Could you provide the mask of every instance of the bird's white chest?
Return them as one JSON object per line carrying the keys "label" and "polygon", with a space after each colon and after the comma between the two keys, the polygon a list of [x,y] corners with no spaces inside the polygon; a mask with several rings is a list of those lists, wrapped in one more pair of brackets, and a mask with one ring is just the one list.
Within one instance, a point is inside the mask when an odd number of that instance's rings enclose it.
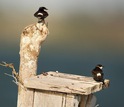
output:
{"label": "bird's white chest", "polygon": [[39,13],[37,14],[43,16],[43,13]]}
{"label": "bird's white chest", "polygon": [[101,73],[97,73],[97,77],[101,76]]}

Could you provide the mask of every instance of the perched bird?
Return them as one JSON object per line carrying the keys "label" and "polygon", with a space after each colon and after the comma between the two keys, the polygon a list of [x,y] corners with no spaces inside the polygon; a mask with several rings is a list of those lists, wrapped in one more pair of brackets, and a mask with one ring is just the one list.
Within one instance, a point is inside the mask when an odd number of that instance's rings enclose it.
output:
{"label": "perched bird", "polygon": [[104,85],[104,77],[103,79],[104,75],[102,70],[103,66],[100,64],[98,64],[92,71],[93,79],[98,82],[103,82]]}
{"label": "perched bird", "polygon": [[38,23],[45,23],[45,20],[44,20],[49,14],[44,10],[49,10],[45,7],[40,7],[38,11],[33,15],[38,18]]}

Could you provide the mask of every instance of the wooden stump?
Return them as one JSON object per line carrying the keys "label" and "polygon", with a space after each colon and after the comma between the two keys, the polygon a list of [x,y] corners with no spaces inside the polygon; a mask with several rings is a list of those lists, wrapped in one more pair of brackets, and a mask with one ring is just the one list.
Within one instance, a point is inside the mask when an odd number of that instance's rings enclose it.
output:
{"label": "wooden stump", "polygon": [[[19,75],[19,79],[22,83],[22,86],[25,79],[36,75],[37,69],[37,62],[40,51],[41,45],[45,40],[49,32],[45,24],[39,23],[35,23],[37,24],[33,24],[26,27],[23,31],[21,35],[20,50],[20,64]],[[34,98],[33,100],[34,93],[32,89],[27,89],[23,87],[19,86],[18,91],[18,107],[32,107],[33,103],[32,105]]]}

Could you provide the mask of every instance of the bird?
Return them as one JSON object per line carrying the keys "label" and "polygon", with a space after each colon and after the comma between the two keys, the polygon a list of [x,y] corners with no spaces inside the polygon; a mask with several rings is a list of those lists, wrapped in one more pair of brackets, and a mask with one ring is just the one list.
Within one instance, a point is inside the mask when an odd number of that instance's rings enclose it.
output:
{"label": "bird", "polygon": [[92,70],[92,75],[94,80],[98,82],[102,82],[104,85],[104,74],[102,70],[102,69],[104,66],[100,64],[95,65],[97,66]]}
{"label": "bird", "polygon": [[44,10],[49,10],[45,7],[40,7],[39,10],[34,13],[34,15],[37,19],[38,17],[38,23],[45,23],[45,20],[44,20],[49,14]]}

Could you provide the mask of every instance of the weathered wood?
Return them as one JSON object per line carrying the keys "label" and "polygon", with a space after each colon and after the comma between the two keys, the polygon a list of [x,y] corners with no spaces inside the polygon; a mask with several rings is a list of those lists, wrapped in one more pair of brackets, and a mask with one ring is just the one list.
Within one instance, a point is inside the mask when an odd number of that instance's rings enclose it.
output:
{"label": "weathered wood", "polygon": [[88,95],[86,102],[86,103],[85,107],[95,107],[97,99],[96,98],[93,94],[89,94],[91,95]]}
{"label": "weathered wood", "polygon": [[[38,56],[40,52],[41,45],[46,38],[48,34],[48,30],[45,24],[39,23],[35,23],[37,24],[34,24],[27,26],[24,30],[21,35],[20,50],[20,63],[19,76],[19,80],[23,83],[25,79],[36,75],[37,69],[37,64]],[[18,102],[17,106],[20,107],[32,107],[34,98],[33,99],[34,94],[33,96],[34,93],[32,89],[27,89],[23,88],[20,86],[19,85],[18,92]]]}
{"label": "weathered wood", "polygon": [[35,91],[34,100],[34,106],[32,107],[61,107],[63,101],[62,97],[62,93],[47,92],[38,90]]}
{"label": "weathered wood", "polygon": [[[24,86],[30,89],[34,89],[35,91],[34,103],[34,107],[95,107],[96,102],[96,98],[92,93],[99,91],[104,88],[102,82],[98,82],[94,81],[92,77],[81,76],[77,75],[68,74],[55,72],[47,72],[46,75],[43,74],[26,79],[25,78],[24,85]],[[105,80],[105,86],[108,87],[109,85],[109,80]]]}
{"label": "weathered wood", "polygon": [[79,107],[86,107],[86,102],[87,104],[86,100],[87,102],[88,95],[82,95],[81,98],[81,100],[79,104]]}
{"label": "weathered wood", "polygon": [[[79,75],[76,75],[64,73],[60,73],[59,71],[59,74],[57,70],[57,72],[50,71],[49,74],[50,75],[56,77],[65,78],[75,80],[89,82],[93,83],[94,81],[96,84],[96,80],[95,82],[94,80],[92,77],[88,77]],[[105,84],[104,83],[103,88],[105,88],[109,87],[110,83],[110,81],[106,79],[104,80]],[[102,82],[101,81],[101,83],[102,83]]]}
{"label": "weathered wood", "polygon": [[92,94],[88,95],[83,95],[81,96],[81,100],[79,106],[80,107],[95,107],[96,103],[96,97]]}
{"label": "weathered wood", "polygon": [[54,92],[39,90],[35,90],[34,99],[34,106],[32,107],[95,107],[96,101],[96,97],[92,94],[88,95],[84,95],[68,94],[64,93]]}
{"label": "weathered wood", "polygon": [[47,91],[37,90],[35,91],[34,100],[34,106],[32,107],[79,107],[79,104],[81,96],[79,95],[68,94],[62,93],[53,92]]}
{"label": "weathered wood", "polygon": [[[48,72],[48,75],[47,76],[41,75],[43,74],[33,77],[29,78],[24,81],[24,86],[28,88],[37,89],[50,91],[61,92],[72,94],[72,93],[75,94],[88,95],[95,92],[102,90],[103,86],[102,83],[94,81],[91,77],[88,77],[80,76],[80,79],[78,75],[74,75],[73,74],[73,78],[70,78],[72,75],[66,74],[69,75],[61,78],[61,74],[64,75],[61,73],[60,72],[60,76],[58,72],[57,74],[58,76],[53,76],[54,73]],[[108,80],[104,81],[107,82],[110,81]]]}

